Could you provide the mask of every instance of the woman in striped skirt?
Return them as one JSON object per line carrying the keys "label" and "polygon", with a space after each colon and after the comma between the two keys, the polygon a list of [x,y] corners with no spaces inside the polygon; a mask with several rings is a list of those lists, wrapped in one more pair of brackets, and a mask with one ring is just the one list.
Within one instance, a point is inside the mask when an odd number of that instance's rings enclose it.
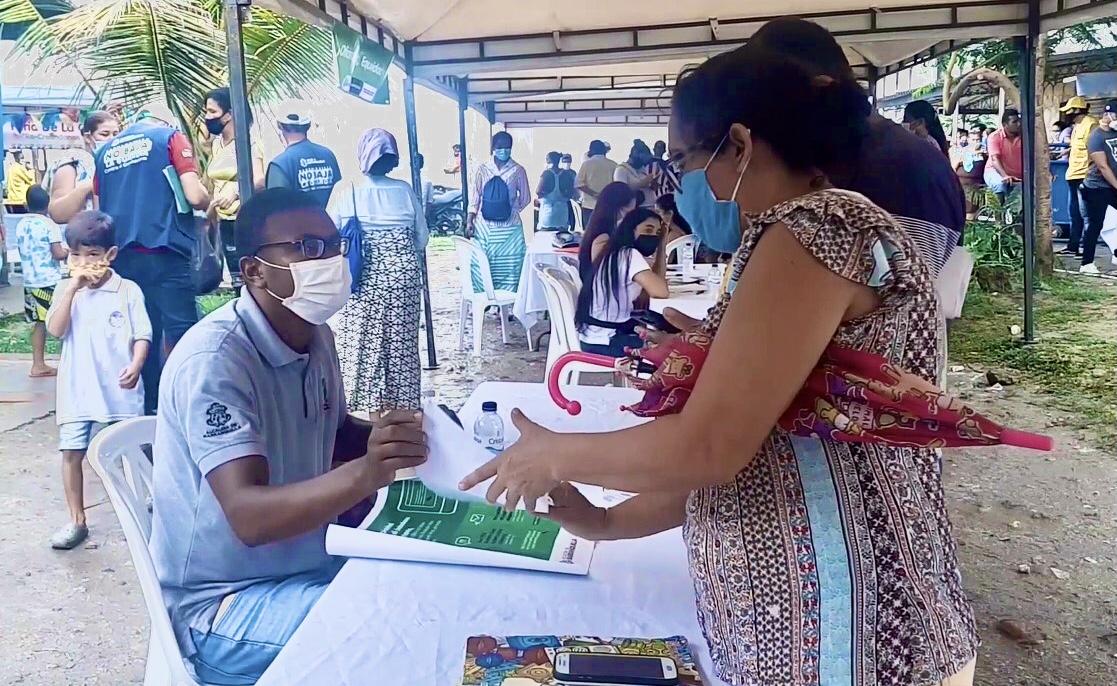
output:
{"label": "woman in striped skirt", "polygon": [[362,227],[362,245],[350,247],[362,251],[361,273],[352,275],[358,287],[340,314],[337,343],[349,409],[380,413],[395,409],[419,409],[421,375],[418,340],[422,282],[419,256],[426,246],[428,233],[424,210],[409,183],[386,176],[400,164],[397,144],[393,135],[382,129],[372,128],[363,135],[358,146],[358,159],[364,175],[349,187],[336,187],[331,215],[339,229],[356,216]]}
{"label": "woman in striped skirt", "polygon": [[[487,255],[495,289],[517,293],[522,266],[527,252],[520,212],[531,203],[531,194],[526,169],[512,159],[512,136],[506,132],[498,132],[492,139],[492,157],[483,164],[473,176],[470,192],[466,237],[475,239]],[[472,271],[474,292],[484,292],[484,287],[478,267],[475,262]]]}

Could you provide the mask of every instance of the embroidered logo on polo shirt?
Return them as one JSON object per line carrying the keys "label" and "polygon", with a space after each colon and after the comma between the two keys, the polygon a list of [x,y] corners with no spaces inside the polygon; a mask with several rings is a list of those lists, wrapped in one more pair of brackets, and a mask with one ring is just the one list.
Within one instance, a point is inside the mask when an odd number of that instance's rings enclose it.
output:
{"label": "embroidered logo on polo shirt", "polygon": [[230,433],[240,428],[240,423],[233,421],[232,417],[228,412],[228,407],[218,402],[214,402],[207,408],[206,413],[207,417],[206,424],[213,428],[205,432],[204,438],[212,438]]}
{"label": "embroidered logo on polo shirt", "polygon": [[125,319],[123,315],[120,311],[115,311],[110,314],[109,319],[109,325],[114,328],[118,329],[123,327],[125,323]]}

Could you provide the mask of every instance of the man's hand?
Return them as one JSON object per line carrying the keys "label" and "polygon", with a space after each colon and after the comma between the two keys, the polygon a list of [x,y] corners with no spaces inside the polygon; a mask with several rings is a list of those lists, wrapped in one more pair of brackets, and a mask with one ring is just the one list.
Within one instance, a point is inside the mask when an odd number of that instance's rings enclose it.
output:
{"label": "man's hand", "polygon": [[364,485],[370,495],[392,482],[398,470],[412,468],[426,462],[428,451],[425,434],[422,428],[422,414],[418,412],[391,411],[376,420],[368,444],[368,452],[360,461],[363,467],[361,472]]}
{"label": "man's hand", "polygon": [[134,365],[130,365],[122,370],[119,376],[119,384],[122,389],[129,390],[136,388],[142,368]]}
{"label": "man's hand", "polygon": [[474,220],[472,217],[468,219],[463,231],[464,237],[467,239],[472,239],[474,235],[475,231],[474,226]]}

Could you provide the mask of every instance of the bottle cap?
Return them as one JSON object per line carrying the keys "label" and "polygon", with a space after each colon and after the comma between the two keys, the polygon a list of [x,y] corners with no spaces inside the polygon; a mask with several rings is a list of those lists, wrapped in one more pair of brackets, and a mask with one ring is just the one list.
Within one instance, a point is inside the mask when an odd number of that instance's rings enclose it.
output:
{"label": "bottle cap", "polygon": [[496,412],[498,408],[496,401],[486,401],[482,403],[482,412]]}

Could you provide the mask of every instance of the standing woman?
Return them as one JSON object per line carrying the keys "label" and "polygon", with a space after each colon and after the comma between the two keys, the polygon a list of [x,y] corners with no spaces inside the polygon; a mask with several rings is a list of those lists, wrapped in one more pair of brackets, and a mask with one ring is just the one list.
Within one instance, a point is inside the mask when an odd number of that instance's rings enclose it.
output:
{"label": "standing woman", "polygon": [[[494,289],[518,293],[520,275],[526,254],[526,246],[520,214],[531,202],[531,194],[526,170],[512,159],[512,136],[506,132],[499,132],[492,137],[492,157],[481,165],[474,175],[469,195],[469,208],[465,237],[475,239],[488,257]],[[478,265],[474,262],[472,272],[474,292],[484,292],[484,286]]]}
{"label": "standing woman", "polygon": [[[54,221],[60,224],[68,223],[78,212],[93,209],[93,170],[80,159],[75,157],[51,168],[47,173],[45,186],[50,195],[49,214]],[[121,129],[119,120],[112,113],[105,111],[97,111],[89,114],[81,126],[83,144],[87,152],[94,154],[106,143],[119,134]]]}
{"label": "standing woman", "polygon": [[[732,267],[738,286],[685,341],[710,343],[704,365],[677,348],[662,364],[655,391],[681,373],[694,386],[680,410],[639,426],[609,433],[557,435],[513,413],[521,439],[461,483],[465,489],[496,475],[488,499],[529,503],[550,492],[554,501],[548,515],[576,535],[598,539],[638,538],[682,526],[700,621],[718,679],[741,686],[972,686],[979,637],[962,582],[935,449],[926,447],[844,442],[789,433],[776,425],[831,345],[879,358],[881,367],[902,369],[934,384],[942,356],[944,327],[929,268],[911,238],[892,216],[857,194],[833,188],[825,171],[857,157],[867,132],[870,104],[854,77],[813,76],[799,62],[750,43],[683,73],[675,86],[669,131],[671,156],[683,173],[677,204],[698,234],[737,233],[742,237]],[[595,485],[641,494],[610,510],[597,509],[563,482]]]}
{"label": "standing woman", "polygon": [[423,206],[408,182],[386,176],[400,164],[396,138],[384,129],[372,128],[365,132],[358,144],[358,161],[364,176],[349,185],[335,188],[331,215],[339,230],[354,217],[361,223],[362,243],[349,249],[362,251],[361,273],[352,275],[357,288],[341,312],[337,346],[349,408],[377,414],[396,409],[419,410],[420,396],[419,318],[422,283],[419,256],[427,245],[428,231]]}
{"label": "standing woman", "polygon": [[537,224],[540,231],[558,231],[570,229],[570,199],[573,193],[573,185],[569,176],[564,176],[560,165],[561,157],[560,153],[553,151],[547,154],[547,167],[541,175],[536,192],[539,203],[539,218]]}
{"label": "standing woman", "polygon": [[[206,171],[206,179],[211,189],[211,202],[207,214],[211,226],[218,226],[225,259],[234,286],[240,285],[239,259],[237,255],[234,231],[236,217],[240,207],[240,202],[237,160],[235,146],[235,128],[229,87],[222,87],[209,92],[205,104],[205,126],[212,139],[211,156]],[[254,138],[252,144],[252,167],[253,185],[256,190],[263,190],[266,182],[263,149]]]}

